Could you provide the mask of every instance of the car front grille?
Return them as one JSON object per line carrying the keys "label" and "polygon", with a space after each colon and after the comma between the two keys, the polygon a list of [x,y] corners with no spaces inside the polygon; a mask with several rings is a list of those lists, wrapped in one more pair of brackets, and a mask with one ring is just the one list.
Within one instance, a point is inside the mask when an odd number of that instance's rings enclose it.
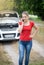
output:
{"label": "car front grille", "polygon": [[10,34],[3,34],[3,37],[6,38],[15,38],[16,34],[17,33],[12,33]]}
{"label": "car front grille", "polygon": [[0,28],[2,31],[9,31],[16,30],[18,27],[18,23],[14,24],[4,24],[2,25],[1,23]]}

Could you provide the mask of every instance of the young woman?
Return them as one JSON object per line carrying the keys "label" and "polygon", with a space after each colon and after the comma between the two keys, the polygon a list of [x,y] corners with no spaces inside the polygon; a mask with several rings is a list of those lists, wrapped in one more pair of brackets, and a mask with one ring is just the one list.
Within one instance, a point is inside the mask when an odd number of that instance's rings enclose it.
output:
{"label": "young woman", "polygon": [[[32,47],[32,39],[35,35],[38,30],[38,28],[35,24],[34,22],[29,20],[29,15],[27,11],[25,11],[22,13],[22,17],[19,23],[18,22],[19,26],[19,29],[18,30],[20,33],[19,46],[19,65],[23,65],[24,53],[25,50],[25,65],[28,65],[29,64],[30,54]],[[34,26],[35,30],[33,34],[32,32],[32,29]]]}

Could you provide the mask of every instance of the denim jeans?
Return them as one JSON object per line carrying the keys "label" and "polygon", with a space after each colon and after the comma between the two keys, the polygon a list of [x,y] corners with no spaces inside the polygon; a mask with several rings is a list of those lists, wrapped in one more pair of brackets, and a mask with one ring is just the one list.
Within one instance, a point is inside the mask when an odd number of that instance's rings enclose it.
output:
{"label": "denim jeans", "polygon": [[23,41],[19,40],[19,65],[23,65],[24,53],[25,51],[25,65],[28,65],[29,63],[30,52],[32,47],[32,40],[28,41]]}

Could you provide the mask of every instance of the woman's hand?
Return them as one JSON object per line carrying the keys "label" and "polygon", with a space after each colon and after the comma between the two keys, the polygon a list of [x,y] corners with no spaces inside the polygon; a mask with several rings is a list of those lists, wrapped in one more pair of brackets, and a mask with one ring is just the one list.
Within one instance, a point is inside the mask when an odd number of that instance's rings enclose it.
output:
{"label": "woman's hand", "polygon": [[18,29],[19,33],[21,33],[23,28],[23,24],[25,24],[23,22],[19,22],[18,25],[19,25]]}
{"label": "woman's hand", "polygon": [[33,38],[38,31],[38,29],[39,29],[37,25],[36,24],[34,25],[35,31],[28,37]]}
{"label": "woman's hand", "polygon": [[29,37],[32,38],[35,36],[31,34]]}

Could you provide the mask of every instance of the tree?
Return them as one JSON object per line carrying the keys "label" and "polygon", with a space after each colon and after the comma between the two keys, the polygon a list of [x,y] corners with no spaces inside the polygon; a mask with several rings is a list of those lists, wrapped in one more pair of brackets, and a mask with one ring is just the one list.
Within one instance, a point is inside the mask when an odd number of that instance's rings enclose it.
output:
{"label": "tree", "polygon": [[0,10],[12,10],[14,5],[13,6],[14,1],[12,0],[2,0],[4,1],[0,0]]}
{"label": "tree", "polygon": [[[14,0],[15,3],[16,1],[16,10],[20,13],[25,10],[29,12],[31,14],[35,14],[39,16],[43,19],[44,19],[44,0]],[[15,10],[15,7],[14,8]]]}
{"label": "tree", "polygon": [[42,18],[43,21],[44,19],[44,0],[35,0],[33,3],[33,5],[32,10],[34,14],[36,14]]}

